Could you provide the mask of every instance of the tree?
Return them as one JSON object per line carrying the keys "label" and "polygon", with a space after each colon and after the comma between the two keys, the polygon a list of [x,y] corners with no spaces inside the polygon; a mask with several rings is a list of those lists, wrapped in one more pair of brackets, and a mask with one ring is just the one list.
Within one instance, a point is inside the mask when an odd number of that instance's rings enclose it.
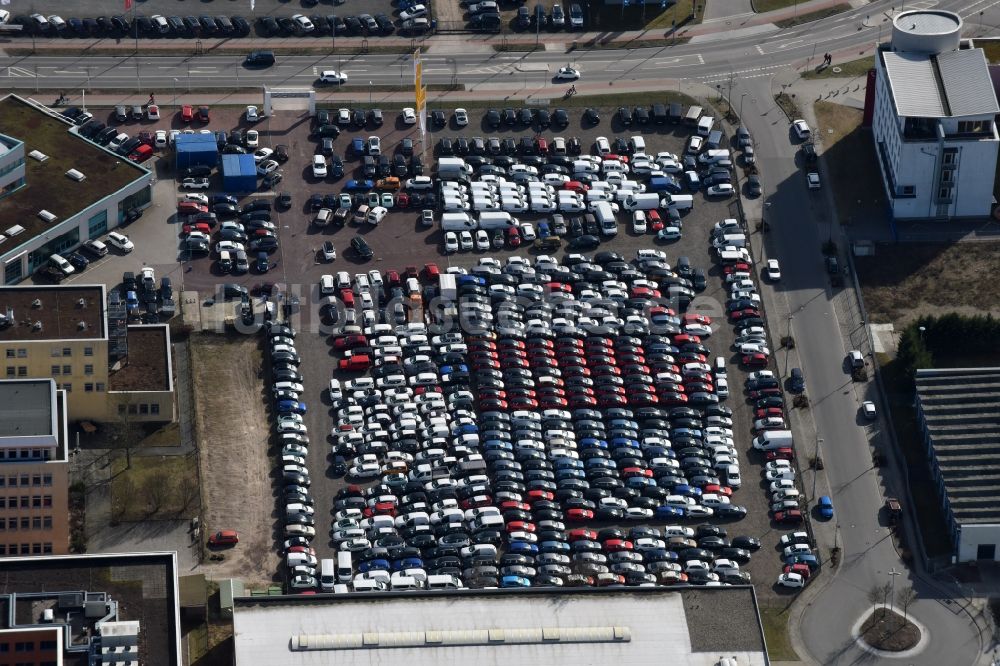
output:
{"label": "tree", "polygon": [[874,614],[877,606],[882,597],[882,585],[873,584],[869,589],[867,593],[867,598],[873,605],[873,614]]}
{"label": "tree", "polygon": [[883,610],[885,610],[886,605],[888,604],[893,591],[893,587],[891,582],[887,582],[880,586],[880,596],[882,603]]}
{"label": "tree", "polygon": [[897,592],[896,597],[896,605],[903,608],[904,625],[906,621],[908,607],[917,599],[917,594],[911,584]]}
{"label": "tree", "polygon": [[133,443],[134,427],[134,420],[132,417],[136,408],[132,400],[132,395],[128,392],[122,392],[117,399],[117,403],[118,435],[120,439],[118,444],[118,448],[123,448],[126,455],[126,469],[131,469],[131,455]]}
{"label": "tree", "polygon": [[156,470],[149,478],[147,483],[143,489],[149,510],[148,515],[152,516],[160,511],[166,501],[173,493],[173,481],[167,473],[162,470]]}

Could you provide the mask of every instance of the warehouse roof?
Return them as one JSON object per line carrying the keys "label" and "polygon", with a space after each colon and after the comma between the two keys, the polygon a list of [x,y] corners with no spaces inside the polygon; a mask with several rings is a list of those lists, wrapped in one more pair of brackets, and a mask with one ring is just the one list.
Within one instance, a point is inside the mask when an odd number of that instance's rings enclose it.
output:
{"label": "warehouse roof", "polygon": [[[405,663],[409,666],[492,665],[519,663],[550,664],[603,664],[716,666],[720,655],[736,656],[740,665],[765,665],[765,646],[751,586],[690,590],[667,588],[476,590],[444,592],[258,597],[237,599],[234,615],[235,661],[238,666],[266,663],[286,666]],[[698,609],[708,609],[717,618],[719,608],[726,608],[726,623],[710,622]]]}
{"label": "warehouse roof", "polygon": [[103,285],[60,285],[56,286],[27,285],[21,286],[0,287],[0,343],[22,341],[97,339],[106,338],[105,304],[104,299],[105,291]]}
{"label": "warehouse roof", "polygon": [[925,117],[932,118],[973,116],[999,113],[1000,109],[992,84],[984,52],[980,49],[972,48],[933,54],[910,52],[882,51],[881,55],[897,113],[901,117]]}
{"label": "warehouse roof", "polygon": [[917,399],[948,505],[957,523],[1000,523],[1000,394],[1000,368],[919,369],[916,376]]}
{"label": "warehouse roof", "polygon": [[55,382],[51,379],[15,379],[11,380],[0,380],[0,438],[15,437],[49,437],[54,441],[58,433],[58,425],[56,417],[56,391]]}

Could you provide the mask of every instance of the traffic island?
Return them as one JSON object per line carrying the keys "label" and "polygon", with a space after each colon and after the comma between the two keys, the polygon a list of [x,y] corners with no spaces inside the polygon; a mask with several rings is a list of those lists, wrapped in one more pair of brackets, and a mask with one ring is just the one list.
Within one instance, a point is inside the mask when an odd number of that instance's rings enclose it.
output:
{"label": "traffic island", "polygon": [[922,633],[919,627],[908,619],[892,610],[878,607],[861,625],[859,639],[870,647],[876,650],[895,653],[910,650],[919,644]]}

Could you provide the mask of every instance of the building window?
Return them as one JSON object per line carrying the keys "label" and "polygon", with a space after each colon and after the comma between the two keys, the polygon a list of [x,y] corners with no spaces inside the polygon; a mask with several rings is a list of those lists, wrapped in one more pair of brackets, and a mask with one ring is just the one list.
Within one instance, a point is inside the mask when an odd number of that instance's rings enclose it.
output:
{"label": "building window", "polygon": [[97,238],[107,231],[107,210],[105,209],[91,217],[88,222],[88,235],[91,240]]}
{"label": "building window", "polygon": [[148,406],[149,405],[144,403],[139,405],[139,411],[140,415],[148,415],[149,411]]}
{"label": "building window", "polygon": [[949,149],[944,151],[943,156],[943,165],[954,165],[957,161],[957,151],[954,149]]}
{"label": "building window", "polygon": [[105,390],[105,383],[101,382],[97,382],[96,385],[96,391],[99,392],[104,392]]}
{"label": "building window", "polygon": [[42,525],[43,529],[52,529],[52,516],[42,516]]}
{"label": "building window", "polygon": [[8,366],[7,365],[6,370],[7,377],[11,377],[9,378],[15,377],[16,371],[14,366]]}
{"label": "building window", "polygon": [[32,496],[32,508],[40,508],[42,505],[42,498],[40,495]]}
{"label": "building window", "polygon": [[939,199],[949,199],[951,195],[951,188],[940,188],[938,196]]}
{"label": "building window", "polygon": [[0,531],[6,531],[7,527],[7,519],[5,518],[0,517]]}
{"label": "building window", "polygon": [[56,376],[60,374],[60,366],[58,365],[52,365],[51,368],[51,374],[52,376]]}
{"label": "building window", "polygon": [[18,348],[17,351],[17,357],[20,358],[27,358],[27,349],[25,348]]}
{"label": "building window", "polygon": [[6,508],[7,500],[6,496],[0,496],[0,509],[2,509]]}
{"label": "building window", "polygon": [[84,387],[85,392],[93,392],[94,385],[91,383],[86,383],[85,382]]}
{"label": "building window", "polygon": [[47,508],[52,506],[52,496],[50,495],[43,495],[42,498],[42,506]]}
{"label": "building window", "polygon": [[93,357],[94,353],[93,347],[84,347],[84,356],[89,357]]}
{"label": "building window", "polygon": [[980,133],[985,131],[986,121],[978,120],[974,121],[958,121],[958,132],[961,134]]}
{"label": "building window", "polygon": [[94,374],[94,366],[91,364],[87,364],[89,365],[85,365],[84,370],[85,375],[90,375]]}
{"label": "building window", "polygon": [[160,407],[158,403],[154,403],[150,405],[150,413],[154,415],[159,415],[160,411]]}
{"label": "building window", "polygon": [[126,405],[122,404],[118,404],[118,415],[120,416],[124,416],[126,412]]}
{"label": "building window", "polygon": [[26,459],[30,457],[30,451],[27,449],[19,449],[19,457],[23,459]]}
{"label": "building window", "polygon": [[43,554],[50,554],[53,552],[52,547],[52,543],[50,542],[45,542],[47,543],[43,543]]}
{"label": "building window", "polygon": [[15,642],[15,652],[27,652],[34,651],[34,641],[27,641],[23,642]]}
{"label": "building window", "polygon": [[130,415],[134,415],[138,414],[137,405],[133,404],[129,404],[128,407],[128,414]]}
{"label": "building window", "polygon": [[[6,555],[6,544],[0,544],[0,556]],[[6,652],[5,648],[8,646],[4,643],[0,643],[0,653]]]}
{"label": "building window", "polygon": [[23,276],[22,267],[22,263],[20,259],[16,259],[8,263],[4,268],[4,283],[8,285],[17,283]]}
{"label": "building window", "polygon": [[16,350],[14,349],[6,349],[6,358],[15,358],[16,356]]}
{"label": "building window", "polygon": [[[37,529],[35,530],[41,529],[42,525],[42,521],[40,516],[35,516],[31,518],[32,522],[32,529]],[[40,553],[40,544],[38,544],[39,548]]]}
{"label": "building window", "polygon": [[72,355],[72,349],[70,348],[62,348],[62,356],[67,357],[73,356]]}
{"label": "building window", "polygon": [[26,377],[27,375],[27,367],[25,366],[18,366],[17,371],[18,378],[19,377]]}
{"label": "building window", "polygon": [[30,524],[31,526],[31,519],[28,517],[22,517],[20,520],[20,528],[23,532],[31,529]]}
{"label": "building window", "polygon": [[43,458],[43,454],[42,450],[38,449],[32,449],[31,452],[31,457],[34,459],[39,459]]}
{"label": "building window", "polygon": [[26,543],[22,543],[24,544],[20,544],[20,552],[22,555],[26,555],[30,554],[30,544]]}
{"label": "building window", "polygon": [[67,375],[72,375],[72,366],[70,365],[63,365],[62,368],[62,374]]}
{"label": "building window", "polygon": [[42,485],[45,486],[52,486],[52,475],[50,474],[43,474],[42,477]]}
{"label": "building window", "polygon": [[22,487],[27,487],[30,485],[30,481],[31,477],[30,474],[21,474],[19,480],[19,485]]}
{"label": "building window", "polygon": [[20,496],[20,508],[26,509],[30,507],[30,496],[24,495],[26,496]]}
{"label": "building window", "polygon": [[60,384],[60,388],[66,392],[68,393],[72,391],[72,384],[70,383],[63,383],[65,384]]}
{"label": "building window", "polygon": [[50,353],[52,357],[61,357],[61,348],[51,348]]}
{"label": "building window", "polygon": [[950,170],[946,170],[941,172],[941,179],[942,183],[952,183],[954,180],[954,171]]}
{"label": "building window", "polygon": [[42,482],[42,479],[41,474],[36,474],[32,476],[32,485],[38,487],[36,486],[41,486]]}
{"label": "building window", "polygon": [[39,648],[41,650],[47,650],[49,651],[57,649],[57,641],[41,641]]}

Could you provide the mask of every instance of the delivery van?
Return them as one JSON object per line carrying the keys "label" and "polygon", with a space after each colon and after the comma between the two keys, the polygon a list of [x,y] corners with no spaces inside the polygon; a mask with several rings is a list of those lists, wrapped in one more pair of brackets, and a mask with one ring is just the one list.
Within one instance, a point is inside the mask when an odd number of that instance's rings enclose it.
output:
{"label": "delivery van", "polygon": [[[335,564],[333,559],[326,558],[321,560],[320,565],[320,571],[319,582],[322,591],[328,592],[332,591],[337,581],[335,569]],[[350,553],[345,553],[349,555]]]}
{"label": "delivery van", "polygon": [[631,211],[640,210],[652,210],[660,207],[661,203],[659,195],[655,193],[639,193],[628,197],[622,204],[625,210]]}
{"label": "delivery van", "polygon": [[348,551],[341,551],[337,553],[336,572],[337,580],[341,582],[349,582],[352,578],[353,574],[352,559],[352,553]]}
{"label": "delivery van", "polygon": [[764,451],[793,446],[793,438],[791,430],[775,430],[765,432],[752,439],[752,444],[753,448]]}
{"label": "delivery van", "polygon": [[480,213],[479,220],[479,228],[484,230],[503,229],[508,229],[516,226],[520,223],[517,218],[512,217],[510,213],[505,211],[489,211]]}
{"label": "delivery van", "polygon": [[667,195],[667,208],[679,211],[689,210],[693,208],[694,197],[689,194],[674,194],[672,195]]}
{"label": "delivery van", "polygon": [[698,120],[697,127],[697,131],[698,135],[706,137],[710,134],[714,126],[714,117],[710,116],[703,116]]}
{"label": "delivery van", "polygon": [[441,215],[441,229],[445,231],[459,231],[475,229],[477,225],[475,219],[474,221],[468,212],[446,212]]}

